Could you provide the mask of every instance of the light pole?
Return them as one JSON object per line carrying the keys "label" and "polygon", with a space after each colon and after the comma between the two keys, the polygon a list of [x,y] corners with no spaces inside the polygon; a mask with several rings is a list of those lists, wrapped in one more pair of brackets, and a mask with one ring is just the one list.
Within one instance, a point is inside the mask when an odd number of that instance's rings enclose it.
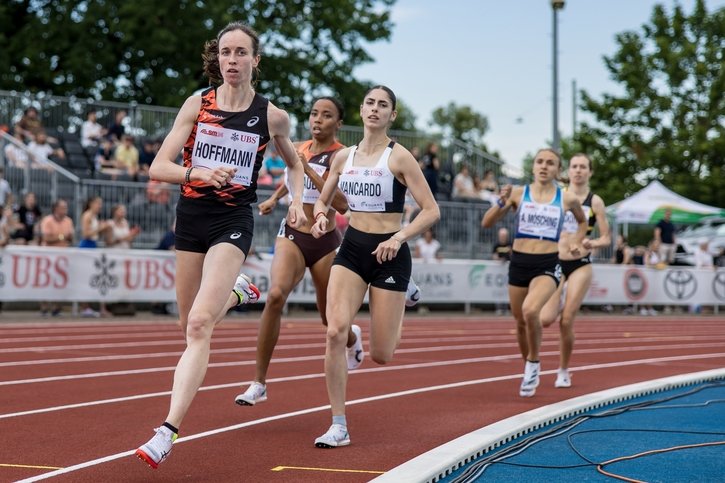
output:
{"label": "light pole", "polygon": [[560,148],[560,136],[558,126],[558,11],[564,8],[565,0],[551,0],[553,16],[553,33],[552,37],[553,41],[553,79],[552,77],[553,103],[552,119],[553,127],[552,147],[559,152]]}

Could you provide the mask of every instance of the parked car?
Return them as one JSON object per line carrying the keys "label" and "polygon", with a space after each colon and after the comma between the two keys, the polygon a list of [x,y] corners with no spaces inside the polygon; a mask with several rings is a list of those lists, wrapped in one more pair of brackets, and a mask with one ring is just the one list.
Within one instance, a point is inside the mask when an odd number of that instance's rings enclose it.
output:
{"label": "parked car", "polygon": [[693,264],[693,254],[698,246],[701,239],[708,239],[709,243],[708,249],[713,256],[718,256],[725,247],[725,217],[706,217],[696,224],[688,227],[676,234],[677,250],[676,258],[678,262],[690,265]]}

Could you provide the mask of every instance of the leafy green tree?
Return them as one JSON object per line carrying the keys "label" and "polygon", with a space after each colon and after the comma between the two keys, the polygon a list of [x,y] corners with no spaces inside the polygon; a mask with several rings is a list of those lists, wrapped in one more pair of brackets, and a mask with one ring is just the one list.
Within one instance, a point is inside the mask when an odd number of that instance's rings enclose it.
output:
{"label": "leafy green tree", "polygon": [[599,171],[592,181],[593,188],[610,204],[632,194],[653,179],[658,179],[671,189],[694,200],[721,207],[725,205],[725,59],[725,7],[708,13],[704,0],[697,0],[689,16],[679,4],[669,14],[662,5],[655,6],[649,23],[642,26],[641,32],[623,32],[616,37],[618,48],[613,55],[604,59],[612,79],[621,85],[622,95],[606,94],[599,101],[584,92],[582,109],[592,115],[594,123],[583,122],[571,145],[573,149],[590,153]]}
{"label": "leafy green tree", "polygon": [[3,0],[0,8],[0,88],[11,90],[49,91],[54,94],[172,106],[179,106],[187,96],[206,85],[202,72],[201,52],[204,42],[212,38],[230,21],[241,20],[259,32],[262,48],[261,77],[257,89],[293,114],[303,119],[310,100],[317,95],[337,94],[350,106],[359,102],[365,87],[352,76],[354,67],[373,60],[363,47],[363,43],[389,39],[392,28],[389,8],[396,0],[271,0],[263,2],[255,0],[130,0],[118,1],[86,0]]}
{"label": "leafy green tree", "polygon": [[447,106],[437,108],[433,111],[431,125],[440,128],[443,134],[473,145],[486,151],[485,143],[483,142],[483,138],[489,127],[488,119],[483,115],[474,111],[470,106],[458,106],[454,102],[450,102]]}

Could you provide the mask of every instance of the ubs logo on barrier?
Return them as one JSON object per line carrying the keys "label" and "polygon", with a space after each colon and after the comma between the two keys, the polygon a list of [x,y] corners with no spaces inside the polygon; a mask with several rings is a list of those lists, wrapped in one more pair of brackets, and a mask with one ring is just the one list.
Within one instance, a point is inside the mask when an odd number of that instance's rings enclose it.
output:
{"label": "ubs logo on barrier", "polygon": [[690,271],[682,270],[669,270],[664,281],[664,289],[666,293],[671,299],[680,300],[684,300],[693,296],[697,289],[697,282],[694,276]]}
{"label": "ubs logo on barrier", "polygon": [[645,296],[647,292],[647,280],[638,269],[631,269],[624,273],[624,287],[627,297],[631,300],[638,300]]}
{"label": "ubs logo on barrier", "polygon": [[90,288],[98,289],[101,295],[106,295],[111,288],[117,288],[119,284],[118,276],[111,273],[111,270],[115,267],[116,263],[115,261],[107,259],[105,254],[103,254],[100,259],[94,260],[95,268],[100,272],[93,275],[90,280]]}
{"label": "ubs logo on barrier", "polygon": [[717,272],[713,279],[712,287],[714,295],[720,300],[725,300],[725,271]]}

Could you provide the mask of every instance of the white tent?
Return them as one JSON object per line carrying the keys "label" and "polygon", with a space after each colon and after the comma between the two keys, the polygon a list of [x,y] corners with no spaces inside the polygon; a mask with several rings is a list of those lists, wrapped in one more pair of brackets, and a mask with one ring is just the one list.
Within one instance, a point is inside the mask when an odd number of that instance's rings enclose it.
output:
{"label": "white tent", "polygon": [[678,224],[685,224],[694,223],[706,216],[720,215],[725,217],[725,209],[710,206],[690,200],[668,189],[661,182],[654,180],[647,186],[633,195],[607,208],[607,213],[615,218],[617,223],[629,223],[652,224],[663,218],[664,211],[668,208],[672,210],[671,222]]}

